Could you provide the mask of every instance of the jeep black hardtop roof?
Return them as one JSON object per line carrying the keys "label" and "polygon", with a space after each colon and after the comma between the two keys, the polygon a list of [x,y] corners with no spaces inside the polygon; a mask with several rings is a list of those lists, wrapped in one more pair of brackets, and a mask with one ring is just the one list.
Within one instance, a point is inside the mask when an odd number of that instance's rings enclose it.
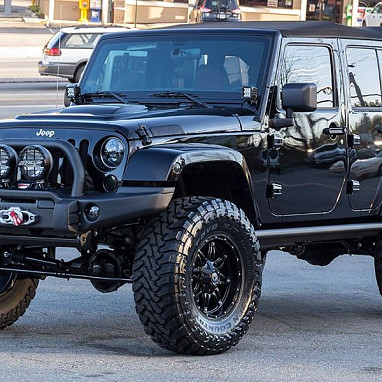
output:
{"label": "jeep black hardtop roof", "polygon": [[271,21],[265,22],[247,21],[245,22],[224,22],[192,24],[184,24],[168,27],[163,29],[215,29],[254,30],[259,29],[263,30],[276,31],[280,32],[282,36],[289,37],[326,37],[335,38],[339,37],[350,38],[373,39],[382,40],[382,27],[350,27],[326,21]]}

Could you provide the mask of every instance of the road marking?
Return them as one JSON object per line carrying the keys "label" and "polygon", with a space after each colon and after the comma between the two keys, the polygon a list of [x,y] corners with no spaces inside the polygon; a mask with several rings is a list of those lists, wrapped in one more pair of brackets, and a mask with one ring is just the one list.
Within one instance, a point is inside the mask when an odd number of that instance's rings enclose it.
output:
{"label": "road marking", "polygon": [[[15,93],[16,93],[17,98],[26,96],[25,97],[33,96],[42,97],[40,96],[48,97],[48,96],[57,94],[56,89],[49,89],[51,90],[47,90],[39,92],[31,93],[32,92],[23,93],[15,92],[10,92],[9,94],[0,93],[0,97],[3,98],[8,98],[13,96],[14,98]],[[62,93],[58,92],[62,95],[64,94]],[[63,88],[62,91],[64,90]]]}
{"label": "road marking", "polygon": [[[23,107],[26,108],[37,108],[39,109],[48,108],[55,107],[53,108],[59,107],[63,107],[63,104],[54,104],[40,105],[42,104],[36,105],[24,105],[20,104],[18,105],[0,105],[0,109],[11,108],[19,108],[19,109]],[[39,110],[37,111],[41,111],[43,110]]]}

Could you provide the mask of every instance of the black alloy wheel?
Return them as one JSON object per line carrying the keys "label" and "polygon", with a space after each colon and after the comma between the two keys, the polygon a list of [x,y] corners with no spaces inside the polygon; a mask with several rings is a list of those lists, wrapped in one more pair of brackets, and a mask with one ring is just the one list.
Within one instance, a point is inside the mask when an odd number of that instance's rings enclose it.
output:
{"label": "black alloy wheel", "polygon": [[202,246],[194,255],[192,271],[192,289],[195,304],[200,313],[208,318],[221,318],[230,313],[233,306],[238,298],[242,282],[242,266],[238,250],[234,243],[225,234],[221,233],[205,241]]}

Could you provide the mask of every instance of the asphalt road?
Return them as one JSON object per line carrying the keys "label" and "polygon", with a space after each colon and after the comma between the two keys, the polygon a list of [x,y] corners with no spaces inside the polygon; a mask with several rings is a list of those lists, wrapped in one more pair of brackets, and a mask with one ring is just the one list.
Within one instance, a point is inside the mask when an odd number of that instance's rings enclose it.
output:
{"label": "asphalt road", "polygon": [[44,110],[50,109],[54,109],[63,107],[63,102],[64,88],[68,82],[64,80],[56,82],[50,80],[46,82],[30,82],[24,83],[20,82],[12,83],[0,83],[0,119],[9,118],[21,114]]}
{"label": "asphalt road", "polygon": [[[285,253],[273,251],[269,254],[264,274],[263,290],[259,311],[249,331],[235,348],[222,355],[206,357],[192,357],[174,354],[160,348],[145,335],[136,314],[130,285],[125,285],[116,292],[107,295],[97,292],[88,281],[49,278],[40,283],[36,296],[27,312],[12,326],[1,332],[0,379],[44,381],[153,381],[301,381],[366,382],[382,380],[381,349],[382,329],[381,325],[382,301],[375,284],[372,258],[341,256],[326,268],[314,267]],[[73,255],[69,250],[61,251],[62,256]]]}

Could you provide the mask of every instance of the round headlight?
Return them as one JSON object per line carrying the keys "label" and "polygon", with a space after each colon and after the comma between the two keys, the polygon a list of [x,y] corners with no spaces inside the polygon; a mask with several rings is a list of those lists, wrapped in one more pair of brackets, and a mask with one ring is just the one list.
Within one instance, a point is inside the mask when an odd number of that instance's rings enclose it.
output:
{"label": "round headlight", "polygon": [[6,145],[0,145],[0,179],[8,179],[12,171],[14,171],[17,164],[17,154],[15,150],[11,147]]}
{"label": "round headlight", "polygon": [[105,166],[112,169],[117,168],[122,161],[125,152],[125,148],[121,140],[117,138],[113,137],[107,139],[102,145],[100,155],[102,162]]}
{"label": "round headlight", "polygon": [[50,171],[52,167],[52,157],[49,151],[45,148],[39,145],[32,145],[24,148],[20,154],[20,158],[19,167],[23,176],[27,179],[32,180],[37,180],[42,178],[47,175]]}

